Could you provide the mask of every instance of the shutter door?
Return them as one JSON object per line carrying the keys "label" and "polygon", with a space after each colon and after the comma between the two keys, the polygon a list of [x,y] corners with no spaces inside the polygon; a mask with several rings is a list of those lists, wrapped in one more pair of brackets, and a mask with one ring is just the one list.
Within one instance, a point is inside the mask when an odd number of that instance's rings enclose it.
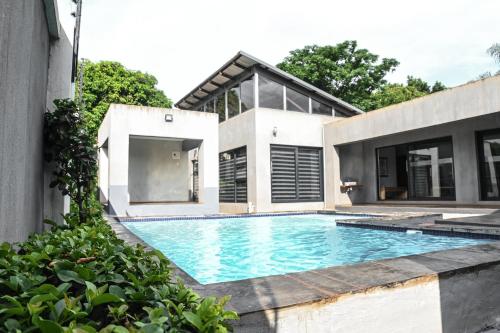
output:
{"label": "shutter door", "polygon": [[298,166],[297,170],[298,174],[298,199],[300,200],[307,201],[322,200],[322,177],[321,170],[322,168],[321,149],[298,148]]}
{"label": "shutter door", "polygon": [[271,186],[272,202],[282,202],[297,201],[296,175],[296,147],[275,146],[271,146]]}
{"label": "shutter door", "polygon": [[235,152],[235,181],[236,179],[235,187],[236,195],[235,201],[239,203],[247,203],[247,164],[246,147],[242,148]]}
{"label": "shutter door", "polygon": [[235,202],[235,196],[234,189],[235,185],[234,174],[234,161],[232,155],[228,158],[226,154],[221,154],[219,164],[219,202]]}
{"label": "shutter door", "polygon": [[246,147],[242,147],[237,149],[221,153],[219,159],[219,202],[239,202],[243,203],[247,202],[247,164]]}

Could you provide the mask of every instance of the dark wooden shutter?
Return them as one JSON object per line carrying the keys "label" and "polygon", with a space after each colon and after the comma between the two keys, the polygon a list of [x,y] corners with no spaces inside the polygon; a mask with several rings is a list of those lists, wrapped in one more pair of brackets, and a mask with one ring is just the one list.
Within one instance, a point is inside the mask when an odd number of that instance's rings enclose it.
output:
{"label": "dark wooden shutter", "polygon": [[272,202],[285,202],[294,201],[297,199],[296,176],[296,147],[276,146],[271,146],[271,184]]}
{"label": "dark wooden shutter", "polygon": [[312,200],[321,201],[322,199],[322,175],[321,170],[322,168],[321,149],[298,148],[298,199],[304,201],[314,201]]}
{"label": "dark wooden shutter", "polygon": [[219,156],[219,202],[247,202],[247,164],[246,147],[242,147],[237,149],[221,153]]}
{"label": "dark wooden shutter", "polygon": [[271,190],[272,202],[323,201],[323,183],[322,168],[322,148],[295,147],[291,146],[271,145]]}

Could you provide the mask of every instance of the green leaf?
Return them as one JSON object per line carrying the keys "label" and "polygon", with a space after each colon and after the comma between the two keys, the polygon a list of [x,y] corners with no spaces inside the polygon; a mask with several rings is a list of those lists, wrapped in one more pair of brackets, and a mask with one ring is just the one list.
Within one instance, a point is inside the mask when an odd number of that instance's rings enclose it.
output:
{"label": "green leaf", "polygon": [[95,306],[97,306],[102,304],[118,302],[122,302],[122,299],[119,297],[115,295],[107,293],[95,297],[92,301],[92,305]]}
{"label": "green leaf", "polygon": [[201,331],[203,328],[203,323],[199,316],[193,313],[194,312],[185,311],[184,313],[183,311],[183,316],[195,327],[199,330]]}
{"label": "green leaf", "polygon": [[81,278],[79,277],[78,273],[68,270],[58,270],[56,273],[59,279],[64,282],[74,281],[80,283],[80,284],[84,284],[86,282]]}
{"label": "green leaf", "polygon": [[36,317],[33,318],[33,323],[40,329],[42,333],[64,333],[64,331],[62,327],[57,323],[53,321],[49,320],[45,320],[36,316]]}

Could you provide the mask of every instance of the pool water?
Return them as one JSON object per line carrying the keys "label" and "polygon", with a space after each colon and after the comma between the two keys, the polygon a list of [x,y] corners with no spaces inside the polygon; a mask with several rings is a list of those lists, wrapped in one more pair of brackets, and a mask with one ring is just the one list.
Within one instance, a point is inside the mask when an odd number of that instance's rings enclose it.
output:
{"label": "pool water", "polygon": [[334,215],[312,214],[300,215],[190,220],[153,221],[143,222],[123,222],[125,226],[149,245],[159,250],[177,265],[202,284],[230,281],[316,269],[441,250],[456,248],[488,242],[484,240],[379,230],[341,226],[336,226],[336,221],[361,217],[350,215]]}

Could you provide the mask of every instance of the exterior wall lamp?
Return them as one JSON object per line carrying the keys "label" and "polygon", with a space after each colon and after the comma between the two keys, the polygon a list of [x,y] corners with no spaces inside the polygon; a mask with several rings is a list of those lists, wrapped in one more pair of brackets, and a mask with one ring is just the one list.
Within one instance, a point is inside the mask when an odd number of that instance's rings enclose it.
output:
{"label": "exterior wall lamp", "polygon": [[277,135],[278,130],[277,127],[274,127],[272,133],[275,138]]}
{"label": "exterior wall lamp", "polygon": [[171,114],[165,114],[165,122],[173,122],[173,115]]}

